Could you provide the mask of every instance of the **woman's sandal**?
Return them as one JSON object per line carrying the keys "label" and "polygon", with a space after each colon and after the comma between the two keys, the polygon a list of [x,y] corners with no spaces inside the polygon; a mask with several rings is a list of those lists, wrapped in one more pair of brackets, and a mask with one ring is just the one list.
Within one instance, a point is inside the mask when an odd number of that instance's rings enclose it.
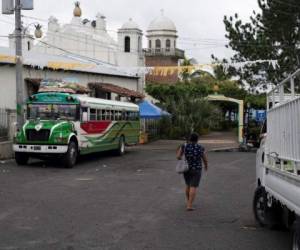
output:
{"label": "woman's sandal", "polygon": [[186,208],[187,211],[194,211],[196,209],[194,208]]}

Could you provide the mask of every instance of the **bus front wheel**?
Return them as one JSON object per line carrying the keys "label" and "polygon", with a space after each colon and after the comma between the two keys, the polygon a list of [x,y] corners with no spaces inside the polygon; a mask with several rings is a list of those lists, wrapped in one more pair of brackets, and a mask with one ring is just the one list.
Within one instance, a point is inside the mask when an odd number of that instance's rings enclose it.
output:
{"label": "bus front wheel", "polygon": [[63,159],[63,163],[66,168],[73,168],[76,163],[77,158],[78,154],[78,149],[77,145],[74,141],[70,141],[68,148],[68,150],[66,154],[64,155]]}
{"label": "bus front wheel", "polygon": [[26,165],[28,163],[29,157],[26,153],[16,152],[15,153],[15,160],[18,165]]}

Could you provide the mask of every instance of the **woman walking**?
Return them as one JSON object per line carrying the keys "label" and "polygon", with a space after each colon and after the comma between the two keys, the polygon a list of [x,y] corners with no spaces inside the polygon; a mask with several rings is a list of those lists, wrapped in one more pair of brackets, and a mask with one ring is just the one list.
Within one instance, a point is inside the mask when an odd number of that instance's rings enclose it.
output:
{"label": "woman walking", "polygon": [[207,158],[204,147],[198,143],[199,137],[197,133],[192,133],[189,138],[189,142],[183,145],[178,149],[177,154],[177,160],[181,160],[182,156],[184,155],[188,164],[188,170],[184,174],[184,178],[186,185],[186,190],[185,190],[187,202],[187,211],[194,211],[193,205],[192,207],[195,198],[197,189],[199,186],[200,181],[202,172],[202,162],[204,163],[204,167],[207,172],[208,167],[208,163]]}

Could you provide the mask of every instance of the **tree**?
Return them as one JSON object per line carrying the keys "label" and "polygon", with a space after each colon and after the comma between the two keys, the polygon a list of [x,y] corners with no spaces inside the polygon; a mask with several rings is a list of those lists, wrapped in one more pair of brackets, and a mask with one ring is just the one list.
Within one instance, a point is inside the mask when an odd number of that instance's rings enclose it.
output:
{"label": "tree", "polygon": [[[221,81],[230,80],[232,78],[233,74],[232,70],[231,68],[227,69],[226,70],[222,64],[221,64],[214,66],[214,77],[217,81]],[[226,63],[226,60],[223,60],[223,63]],[[218,63],[217,60],[216,63]]]}
{"label": "tree", "polygon": [[[181,77],[183,81],[187,83],[188,81],[189,83],[190,77],[191,75],[189,70],[188,68],[184,68],[180,74]],[[191,59],[184,58],[180,65],[180,66],[189,67],[187,66],[192,66]]]}
{"label": "tree", "polygon": [[[225,16],[224,21],[226,32],[226,36],[229,40],[228,46],[236,52],[232,58],[232,62],[240,62],[260,60],[268,60],[270,59],[278,61],[278,67],[274,68],[268,63],[262,63],[245,66],[243,69],[235,70],[235,74],[239,76],[241,80],[244,80],[252,86],[256,86],[262,82],[266,83],[271,82],[277,84],[289,74],[296,70],[300,65],[300,48],[299,44],[300,38],[300,4],[298,0],[257,0],[260,8],[260,13],[253,12],[249,22],[243,23],[237,14],[229,17]],[[263,75],[261,78],[257,78],[258,75]]]}
{"label": "tree", "polygon": [[[259,109],[264,109],[266,102],[265,95],[261,95],[261,96],[249,94],[247,91],[240,87],[236,81],[228,80],[218,80],[210,74],[202,74],[201,76],[190,80],[189,84],[182,82],[173,85],[157,84],[148,84],[146,87],[146,92],[153,97],[158,100],[162,108],[168,111],[171,115],[171,121],[163,123],[163,131],[167,136],[169,138],[175,138],[184,137],[192,131],[203,132],[204,130],[220,128],[232,128],[232,122],[225,120],[225,114],[227,113],[231,118],[231,114],[239,112],[237,104],[229,102],[217,102],[213,103],[209,102],[204,98],[214,93],[213,86],[217,83],[219,87],[218,93],[233,98],[245,101],[245,105],[250,102],[251,107]],[[220,78],[225,79],[229,77],[221,73],[223,68],[220,68]]]}
{"label": "tree", "polygon": [[204,98],[209,94],[209,86],[207,85],[191,82],[188,85],[184,82],[180,82],[174,85],[148,84],[146,88],[147,93],[159,101],[162,108],[166,110],[172,115],[170,126],[167,130],[164,126],[164,131],[168,133],[169,138],[181,138],[186,136],[190,133],[194,131],[202,133],[204,129],[208,129],[218,110]]}

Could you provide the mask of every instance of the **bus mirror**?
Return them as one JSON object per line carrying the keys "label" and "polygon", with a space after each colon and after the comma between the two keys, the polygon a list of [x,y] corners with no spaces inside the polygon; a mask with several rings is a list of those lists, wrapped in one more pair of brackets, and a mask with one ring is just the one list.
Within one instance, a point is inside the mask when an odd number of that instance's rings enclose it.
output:
{"label": "bus mirror", "polygon": [[87,112],[83,112],[82,115],[82,120],[83,122],[87,122],[88,120],[88,113]]}

